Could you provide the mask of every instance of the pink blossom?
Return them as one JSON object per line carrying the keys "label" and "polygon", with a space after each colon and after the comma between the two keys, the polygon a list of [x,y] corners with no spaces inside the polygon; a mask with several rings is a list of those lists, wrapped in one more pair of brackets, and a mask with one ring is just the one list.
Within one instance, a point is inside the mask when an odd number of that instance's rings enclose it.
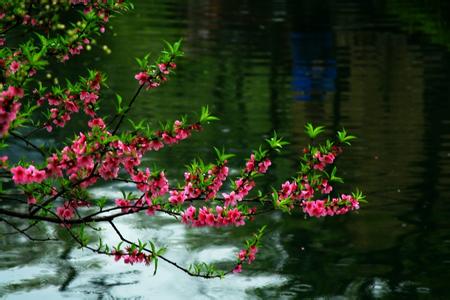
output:
{"label": "pink blossom", "polygon": [[183,191],[179,191],[173,190],[168,193],[170,193],[169,202],[174,205],[179,205],[183,203],[186,199],[187,198],[185,192]]}
{"label": "pink blossom", "polygon": [[321,192],[324,194],[329,194],[332,190],[333,189],[331,185],[330,185],[326,179],[325,178],[322,182],[321,187]]}
{"label": "pink blossom", "polygon": [[158,64],[158,67],[161,73],[166,74],[166,75],[169,74],[169,70],[167,69],[167,65],[165,64]]}
{"label": "pink blossom", "polygon": [[186,211],[182,213],[182,221],[183,223],[198,227],[207,226],[222,226],[231,225],[240,226],[245,224],[245,218],[237,208],[232,209],[222,208],[216,207],[215,213],[211,208],[204,207],[200,208],[197,217],[195,214],[196,210],[194,206],[190,206]]}
{"label": "pink blossom", "polygon": [[18,167],[11,168],[11,170],[10,170],[13,175],[12,180],[17,184],[22,184],[27,183],[27,178],[26,169],[21,166],[16,166]]}
{"label": "pink blossom", "polygon": [[267,172],[268,169],[271,165],[271,161],[269,159],[265,159],[265,160],[259,163],[258,166],[258,172],[263,174]]}
{"label": "pink blossom", "polygon": [[249,160],[247,161],[246,165],[245,172],[249,173],[253,171],[255,166],[255,155],[253,154],[251,154],[251,156]]}
{"label": "pink blossom", "polygon": [[188,199],[194,199],[200,196],[201,194],[201,190],[197,188],[196,189],[192,183],[193,182],[188,182],[184,189],[184,193]]}
{"label": "pink blossom", "polygon": [[282,183],[281,196],[284,200],[285,199],[290,197],[295,192],[297,188],[297,184],[294,180],[293,184],[288,181],[286,181],[283,185]]}
{"label": "pink blossom", "polygon": [[71,219],[74,215],[75,212],[74,209],[69,202],[65,202],[63,206],[61,206],[57,207],[56,212],[59,217],[65,220],[67,220]]}
{"label": "pink blossom", "polygon": [[332,164],[334,162],[335,156],[333,153],[329,153],[329,154],[319,157],[319,160],[324,163],[327,164]]}
{"label": "pink blossom", "polygon": [[238,264],[234,267],[233,272],[234,273],[241,273],[242,271],[242,264]]}
{"label": "pink blossom", "polygon": [[84,102],[86,105],[90,103],[95,104],[97,100],[99,97],[98,95],[92,92],[93,93],[85,92],[87,91],[82,91],[80,94],[80,100],[84,101]]}
{"label": "pink blossom", "polygon": [[248,264],[250,264],[255,260],[256,256],[256,254],[258,251],[257,247],[254,245],[250,246],[250,247],[248,251]]}
{"label": "pink blossom", "polygon": [[155,140],[151,140],[149,144],[150,148],[156,151],[157,151],[162,148],[164,147],[164,145],[161,141]]}
{"label": "pink blossom", "polygon": [[1,95],[3,97],[13,98],[16,97],[20,98],[24,97],[24,90],[21,88],[16,87],[12,86],[9,86],[7,90],[2,92]]}
{"label": "pink blossom", "polygon": [[325,201],[323,200],[318,200],[314,201],[308,201],[304,202],[303,211],[309,215],[310,216],[319,217],[326,216],[327,212],[325,208]]}
{"label": "pink blossom", "polygon": [[29,77],[33,77],[35,74],[36,76],[37,70],[33,68],[29,70],[28,75]]}
{"label": "pink blossom", "polygon": [[300,195],[300,199],[309,199],[313,197],[314,195],[314,191],[312,187],[307,183],[304,183]]}
{"label": "pink blossom", "polygon": [[115,200],[115,204],[119,207],[122,207],[121,211],[124,212],[129,212],[131,210],[130,205],[131,207],[130,202],[125,199],[121,198],[119,198]]}
{"label": "pink blossom", "polygon": [[31,196],[30,195],[27,199],[27,203],[30,205],[36,204],[36,202],[37,202],[35,197]]}
{"label": "pink blossom", "polygon": [[313,168],[316,170],[318,170],[323,171],[325,168],[325,163],[321,162],[320,163],[314,164]]}
{"label": "pink blossom", "polygon": [[237,199],[236,194],[233,190],[230,194],[224,193],[222,193],[222,195],[224,198],[225,202],[225,206],[236,206],[237,202]]}
{"label": "pink blossom", "polygon": [[148,80],[149,79],[149,75],[145,72],[141,72],[135,75],[135,79],[138,80],[140,85],[141,85],[145,84]]}
{"label": "pink blossom", "polygon": [[65,100],[64,106],[65,104],[65,109],[71,112],[78,112],[79,110],[78,106],[75,102],[68,100],[66,102]]}
{"label": "pink blossom", "polygon": [[150,205],[148,209],[147,208],[146,213],[148,216],[152,216],[156,214],[155,213],[159,208],[160,210],[160,205]]}
{"label": "pink blossom", "polygon": [[167,179],[165,176],[164,172],[160,172],[160,173],[156,178],[151,181],[150,186],[150,190],[152,194],[152,197],[159,197],[165,195],[169,190],[169,184]]}
{"label": "pink blossom", "polygon": [[20,67],[20,63],[16,61],[13,61],[10,65],[9,70],[10,68],[10,70],[13,74],[17,72],[18,71]]}
{"label": "pink blossom", "polygon": [[164,143],[169,144],[167,145],[173,144],[178,142],[177,138],[173,137],[166,132],[163,132],[161,136],[164,142]]}
{"label": "pink blossom", "polygon": [[106,126],[102,118],[97,118],[90,120],[88,123],[88,125],[90,128],[97,127],[101,129],[105,129]]}
{"label": "pink blossom", "polygon": [[247,251],[244,249],[240,250],[240,251],[237,256],[238,256],[238,260],[240,261],[244,261],[246,259],[247,255]]}

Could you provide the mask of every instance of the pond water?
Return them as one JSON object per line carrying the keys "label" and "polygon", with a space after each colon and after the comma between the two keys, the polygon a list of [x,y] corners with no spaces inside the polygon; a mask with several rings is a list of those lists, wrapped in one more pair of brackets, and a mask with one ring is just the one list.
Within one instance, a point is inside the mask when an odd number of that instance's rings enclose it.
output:
{"label": "pond water", "polygon": [[[359,138],[339,162],[338,167],[346,181],[342,190],[357,187],[366,192],[369,202],[359,212],[334,218],[306,219],[300,214],[269,214],[243,228],[219,229],[186,228],[169,218],[140,216],[124,218],[117,225],[131,238],[143,237],[170,247],[167,256],[186,265],[199,260],[210,262],[232,262],[243,240],[264,223],[270,224],[261,252],[256,261],[241,274],[218,280],[203,280],[190,277],[163,262],[156,276],[152,276],[153,269],[143,266],[128,266],[77,248],[71,243],[31,243],[18,236],[1,237],[0,295],[9,299],[110,299],[255,299],[351,298],[378,299],[449,299],[450,265],[450,47],[450,7],[447,1],[372,1],[340,0],[336,1],[138,0],[134,11],[113,21],[114,32],[101,41],[111,48],[112,54],[105,56],[98,50],[55,71],[56,76],[77,76],[86,67],[96,67],[108,73],[111,91],[104,94],[103,102],[114,101],[113,91],[128,97],[137,89],[133,76],[137,69],[134,59],[149,52],[157,54],[164,40],[173,41],[183,37],[186,56],[180,60],[177,74],[170,83],[155,91],[140,97],[131,114],[132,118],[157,124],[162,120],[196,112],[205,104],[222,120],[211,125],[188,141],[148,157],[147,165],[158,164],[173,178],[181,179],[184,165],[194,158],[213,159],[212,146],[224,147],[238,156],[230,163],[236,171],[249,153],[275,130],[291,143],[274,161],[274,167],[268,176],[260,181],[261,186],[278,185],[296,172],[298,154],[307,141],[302,129],[307,121],[327,126],[329,134],[343,126]],[[119,186],[102,186],[91,192],[112,196]],[[102,234],[106,241],[116,242],[114,233],[106,229]],[[62,137],[77,129],[77,123],[70,129],[55,132]],[[53,142],[43,135],[36,142]],[[27,152],[14,151],[20,156]]]}

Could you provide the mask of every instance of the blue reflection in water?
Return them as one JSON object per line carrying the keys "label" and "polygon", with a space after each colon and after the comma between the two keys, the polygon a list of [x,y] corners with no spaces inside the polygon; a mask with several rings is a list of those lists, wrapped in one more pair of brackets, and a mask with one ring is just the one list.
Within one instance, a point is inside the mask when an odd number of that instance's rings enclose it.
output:
{"label": "blue reflection in water", "polygon": [[301,101],[309,101],[313,98],[324,99],[326,93],[335,91],[335,81],[337,73],[336,68],[336,61],[333,55],[333,41],[331,32],[319,32],[303,33],[295,32],[291,34],[292,54],[292,89],[294,92],[294,99]]}

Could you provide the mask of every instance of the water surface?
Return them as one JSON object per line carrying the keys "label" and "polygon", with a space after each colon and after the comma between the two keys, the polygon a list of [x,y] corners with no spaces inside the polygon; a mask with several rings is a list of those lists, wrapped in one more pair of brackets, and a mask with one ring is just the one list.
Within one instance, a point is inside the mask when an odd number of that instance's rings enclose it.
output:
{"label": "water surface", "polygon": [[[130,116],[156,124],[160,121],[196,112],[206,103],[221,120],[186,142],[148,157],[147,165],[155,163],[166,169],[171,178],[181,180],[184,165],[193,158],[213,159],[212,146],[224,147],[238,156],[231,163],[234,171],[241,166],[245,157],[275,130],[291,143],[284,152],[275,158],[273,171],[259,183],[264,188],[271,183],[279,185],[296,171],[298,154],[307,141],[303,133],[303,125],[309,121],[327,126],[329,134],[343,126],[359,138],[337,165],[347,181],[342,190],[357,186],[367,193],[369,202],[357,213],[333,218],[305,220],[302,215],[270,214],[244,228],[230,229],[188,229],[169,218],[140,216],[124,218],[117,225],[131,238],[144,237],[169,246],[168,256],[186,264],[199,260],[222,263],[231,262],[242,241],[263,223],[271,223],[258,260],[240,275],[218,280],[201,280],[189,277],[166,264],[161,264],[157,277],[149,267],[124,265],[79,249],[70,243],[31,243],[19,237],[2,238],[2,258],[0,262],[0,294],[8,298],[87,299],[121,298],[128,299],[199,299],[282,298],[449,299],[448,283],[450,279],[450,89],[450,27],[448,23],[450,7],[446,1],[286,1],[224,1],[136,0],[136,10],[113,21],[114,33],[101,42],[109,45],[113,53],[105,57],[97,50],[54,73],[58,76],[77,76],[86,67],[96,67],[108,73],[111,90],[101,101],[114,103],[114,91],[130,97],[137,87],[133,75],[137,70],[134,58],[150,53],[157,54],[164,40],[173,41],[183,37],[186,55],[179,63],[177,75],[169,84],[140,98]],[[96,188],[93,193],[113,195],[118,186]],[[63,137],[78,129],[76,123],[71,128],[55,133]],[[105,240],[115,242],[117,237],[106,229],[103,234]]]}

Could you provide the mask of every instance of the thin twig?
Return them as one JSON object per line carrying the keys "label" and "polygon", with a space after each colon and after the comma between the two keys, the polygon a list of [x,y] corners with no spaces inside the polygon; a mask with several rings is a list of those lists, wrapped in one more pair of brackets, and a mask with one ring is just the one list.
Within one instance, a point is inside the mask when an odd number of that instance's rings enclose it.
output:
{"label": "thin twig", "polygon": [[37,146],[21,135],[12,131],[10,133],[12,136],[21,140],[27,145],[31,147],[40,153],[44,158],[48,156],[47,155],[42,149]]}
{"label": "thin twig", "polygon": [[30,235],[27,233],[26,232],[27,229],[24,230],[19,228],[19,227],[10,222],[5,219],[0,217],[0,221],[4,222],[10,226],[14,229],[19,233],[23,235],[32,241],[41,241],[39,242],[46,241],[57,241],[58,239],[49,237],[41,239],[42,238],[35,238]]}

